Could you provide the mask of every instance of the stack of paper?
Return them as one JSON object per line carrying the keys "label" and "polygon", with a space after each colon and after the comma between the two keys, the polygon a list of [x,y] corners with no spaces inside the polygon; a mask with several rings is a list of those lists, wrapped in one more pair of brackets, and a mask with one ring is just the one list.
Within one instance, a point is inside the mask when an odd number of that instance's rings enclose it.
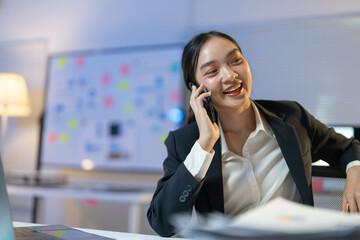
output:
{"label": "stack of paper", "polygon": [[278,198],[232,219],[228,219],[219,215],[210,215],[206,217],[201,216],[198,222],[188,225],[183,233],[187,237],[198,239],[281,239],[360,239],[360,214],[343,213],[331,210],[320,209],[292,202],[282,198]]}

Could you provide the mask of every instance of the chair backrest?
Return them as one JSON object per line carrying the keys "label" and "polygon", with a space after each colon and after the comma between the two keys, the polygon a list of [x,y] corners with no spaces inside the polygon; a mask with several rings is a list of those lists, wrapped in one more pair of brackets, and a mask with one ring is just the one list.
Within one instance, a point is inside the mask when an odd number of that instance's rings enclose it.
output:
{"label": "chair backrest", "polygon": [[312,166],[312,176],[315,177],[322,177],[339,178],[346,178],[346,173],[339,167],[321,166]]}

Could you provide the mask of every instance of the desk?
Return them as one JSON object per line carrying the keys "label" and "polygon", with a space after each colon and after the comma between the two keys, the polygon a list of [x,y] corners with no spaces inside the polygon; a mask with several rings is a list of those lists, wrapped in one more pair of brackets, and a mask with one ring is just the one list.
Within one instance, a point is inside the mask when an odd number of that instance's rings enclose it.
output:
{"label": "desk", "polygon": [[28,186],[11,185],[7,185],[8,195],[18,196],[37,197],[43,198],[50,197],[66,198],[75,199],[94,199],[104,201],[109,201],[122,203],[126,203],[130,204],[128,219],[129,226],[128,227],[128,232],[133,233],[138,233],[140,226],[140,216],[141,204],[150,202],[152,198],[153,193],[148,190],[143,190],[139,187],[136,192],[135,188],[124,187],[124,191],[105,191],[89,189],[84,188],[84,189],[65,187],[50,187]]}
{"label": "desk", "polygon": [[[157,236],[140,234],[128,233],[121,232],[107,231],[90,229],[76,228],[78,229],[87,232],[95,234],[106,237],[113,238],[121,240],[154,240],[169,239]],[[13,223],[14,227],[19,227],[30,226],[41,225],[39,224],[35,224],[19,222],[15,222]],[[173,240],[187,240],[184,238],[170,238]]]}

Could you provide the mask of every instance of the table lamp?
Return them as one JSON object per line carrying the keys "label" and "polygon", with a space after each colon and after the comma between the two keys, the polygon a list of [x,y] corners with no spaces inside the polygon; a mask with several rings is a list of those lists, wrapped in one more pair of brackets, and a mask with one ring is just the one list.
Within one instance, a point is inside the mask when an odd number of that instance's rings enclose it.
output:
{"label": "table lamp", "polygon": [[29,97],[27,87],[25,81],[23,77],[17,74],[7,73],[0,73],[0,104],[1,126],[1,152],[4,162],[4,153],[5,139],[8,117],[21,117],[30,115],[31,111],[29,101]]}

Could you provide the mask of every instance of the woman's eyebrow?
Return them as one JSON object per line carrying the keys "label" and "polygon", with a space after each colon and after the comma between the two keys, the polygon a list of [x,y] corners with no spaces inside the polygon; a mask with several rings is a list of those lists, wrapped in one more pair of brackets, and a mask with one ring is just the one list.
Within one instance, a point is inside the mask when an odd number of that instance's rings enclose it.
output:
{"label": "woman's eyebrow", "polygon": [[[213,60],[208,62],[207,62],[203,64],[200,66],[200,70],[201,70],[210,65],[215,63],[217,61]],[[238,48],[235,48],[233,49],[225,56],[228,57],[235,53],[236,52],[240,52]]]}
{"label": "woman's eyebrow", "polygon": [[213,60],[208,62],[207,62],[201,65],[200,70],[201,70],[206,67],[210,65],[215,63],[217,61]]}
{"label": "woman's eyebrow", "polygon": [[230,51],[227,55],[227,57],[231,56],[233,54],[238,51],[239,52],[240,52],[238,48],[234,48],[234,49]]}

